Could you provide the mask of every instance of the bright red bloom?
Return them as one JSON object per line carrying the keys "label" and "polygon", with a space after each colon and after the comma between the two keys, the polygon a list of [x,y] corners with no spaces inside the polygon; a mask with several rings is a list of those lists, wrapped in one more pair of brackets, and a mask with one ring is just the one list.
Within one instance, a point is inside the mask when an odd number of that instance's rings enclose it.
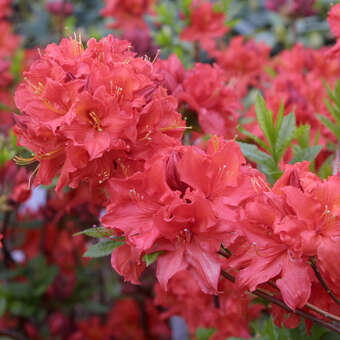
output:
{"label": "bright red bloom", "polygon": [[[320,121],[317,117],[316,113],[321,114],[332,120],[324,99],[327,95],[324,83],[325,80],[332,88],[340,75],[340,65],[339,60],[329,58],[329,48],[317,50],[306,48],[298,44],[290,50],[283,51],[268,64],[273,73],[272,77],[268,77],[263,87],[267,106],[276,114],[279,110],[280,104],[283,102],[286,115],[293,111],[297,121],[297,125],[305,124],[309,124],[311,128],[311,137],[313,142],[316,134],[320,133],[319,144],[325,144],[330,140],[334,140],[334,136]],[[251,130],[255,135],[262,136],[257,124]],[[249,117],[255,118],[255,111],[253,107],[249,113]]]}
{"label": "bright red bloom", "polygon": [[172,95],[176,95],[182,88],[182,84],[185,78],[186,71],[185,71],[184,67],[179,59],[175,54],[171,54],[167,60],[157,59],[155,66],[159,68],[159,72],[163,75],[163,79],[162,84],[168,91]]}
{"label": "bright red bloom", "polygon": [[9,16],[12,12],[11,6],[12,2],[12,0],[1,0],[0,3],[0,19],[3,19]]}
{"label": "bright red bloom", "polygon": [[263,86],[263,82],[267,77],[264,70],[265,66],[269,61],[270,53],[270,47],[263,43],[257,43],[252,40],[245,41],[243,35],[232,39],[227,47],[221,50],[216,50],[211,53],[217,60],[217,64],[224,70],[226,79],[234,85],[239,96],[242,97],[246,95],[250,86],[254,86],[256,87]]}
{"label": "bright red bloom", "polygon": [[114,28],[127,29],[146,29],[147,25],[142,17],[149,12],[155,0],[126,0],[122,1],[118,0],[105,0],[107,6],[100,13],[105,17],[113,17],[116,21],[108,26]]}
{"label": "bright red bloom", "polygon": [[25,202],[29,198],[31,194],[31,188],[28,187],[28,183],[29,175],[25,168],[18,168],[11,160],[1,166],[0,171],[0,189],[1,195],[6,195],[9,200],[18,204]]}
{"label": "bright red bloom", "polygon": [[15,129],[20,144],[32,150],[34,154],[29,160],[17,159],[22,164],[38,161],[40,164],[34,184],[48,184],[57,174],[61,174],[57,187],[59,191],[67,184],[74,188],[87,179],[92,187],[100,185],[113,176],[127,176],[140,169],[145,161],[156,151],[164,147],[178,145],[185,127],[180,115],[177,111],[177,102],[175,98],[167,95],[166,90],[159,86],[161,76],[155,71],[152,63],[144,59],[135,57],[128,42],[119,40],[110,35],[98,42],[90,39],[85,50],[80,42],[72,39],[63,39],[59,46],[54,44],[49,45],[40,59],[33,63],[29,71],[25,73],[26,82],[19,85],[15,95],[16,104],[22,112],[22,116],[17,116],[17,125]]}
{"label": "bright red bloom", "polygon": [[219,286],[220,295],[218,295],[219,307],[214,304],[214,300],[212,296],[203,293],[193,277],[188,271],[181,271],[176,274],[170,279],[167,292],[162,289],[160,285],[156,285],[155,290],[156,294],[155,303],[168,309],[162,313],[163,318],[168,318],[173,315],[178,315],[183,317],[187,323],[191,334],[194,334],[198,327],[211,328],[216,328],[216,333],[210,338],[214,340],[223,340],[231,336],[240,337],[249,337],[250,333],[248,327],[249,321],[256,317],[262,308],[259,304],[250,304],[251,298],[237,287],[235,284],[225,280],[220,281]]}
{"label": "bright red bloom", "polygon": [[313,273],[311,268],[308,263],[308,257],[302,254],[299,245],[299,240],[293,237],[289,237],[277,228],[287,215],[292,214],[290,207],[286,204],[280,196],[277,196],[270,192],[264,192],[245,206],[244,215],[242,221],[245,236],[249,242],[249,250],[239,258],[235,259],[233,265],[241,269],[237,274],[237,281],[241,286],[246,287],[252,291],[259,285],[268,281],[274,279],[281,292],[284,301],[290,308],[303,307],[309,299],[311,292],[311,284],[313,277]]}
{"label": "bright red bloom", "polygon": [[[15,105],[14,104],[13,97],[10,91],[6,90],[0,90],[0,103],[8,107],[9,110],[1,110],[0,108],[0,119],[1,123],[0,130],[1,133],[7,135],[9,130],[14,124],[13,113]],[[12,77],[10,76],[5,82],[11,81]],[[10,109],[13,108],[13,110]]]}
{"label": "bright red bloom", "polygon": [[266,6],[269,10],[278,11],[279,11],[289,16],[296,17],[300,17],[298,16],[304,17],[313,15],[315,12],[313,8],[315,1],[316,0],[292,0],[294,1],[288,0],[266,0]]}
{"label": "bright red bloom", "polygon": [[337,4],[332,6],[328,14],[328,22],[331,30],[334,35],[338,38],[340,38],[340,4]]}
{"label": "bright red bloom", "polygon": [[340,272],[332,259],[339,257],[340,242],[339,215],[340,198],[339,194],[340,178],[336,176],[331,177],[323,182],[314,174],[308,171],[308,162],[304,163],[288,166],[284,174],[271,191],[265,191],[246,204],[241,222],[245,237],[249,240],[249,249],[244,253],[236,257],[230,263],[240,269],[237,275],[238,282],[252,290],[261,284],[271,280],[275,281],[286,304],[293,309],[304,306],[310,298],[312,293],[312,283],[316,281],[315,275],[309,264],[310,258],[314,258],[321,274],[335,294],[340,294],[338,284],[340,277]]}
{"label": "bright red bloom", "polygon": [[197,63],[194,68],[188,71],[183,82],[183,91],[177,90],[177,97],[188,104],[189,107],[197,112],[199,123],[204,133],[220,135],[226,138],[231,138],[235,135],[237,122],[239,115],[238,110],[241,106],[238,96],[232,86],[228,85],[223,70],[217,65],[211,66],[207,64]]}
{"label": "bright red bloom", "polygon": [[317,182],[308,191],[304,191],[298,188],[292,187],[287,187],[283,189],[288,204],[295,213],[293,217],[287,216],[278,228],[278,229],[289,237],[293,234],[299,236],[301,244],[300,246],[303,253],[309,256],[315,256],[320,270],[326,280],[336,293],[340,295],[340,290],[337,283],[340,281],[340,272],[338,268],[331,259],[337,258],[340,254],[340,241],[339,237],[340,233],[340,197],[339,193],[340,183],[340,178],[334,175],[323,182]]}
{"label": "bright red bloom", "polygon": [[55,15],[63,15],[68,16],[72,15],[74,11],[74,7],[72,3],[70,2],[64,2],[60,0],[56,0],[58,1],[51,1],[47,2],[46,7],[47,11]]}
{"label": "bright red bloom", "polygon": [[20,37],[13,34],[11,26],[8,22],[4,21],[0,21],[0,33],[2,38],[0,40],[0,87],[4,87],[9,85],[12,80],[12,76],[9,69],[11,62],[11,58],[15,50],[19,47],[20,41]]}
{"label": "bright red bloom", "polygon": [[184,29],[181,33],[180,38],[183,40],[194,41],[198,41],[205,46],[209,48],[212,39],[223,36],[229,29],[225,23],[226,18],[224,13],[215,11],[211,2],[204,1],[198,0],[200,1],[193,1],[191,5],[190,20],[189,26]]}
{"label": "bright red bloom", "polygon": [[332,6],[328,15],[328,22],[331,30],[336,37],[337,38],[337,42],[335,46],[330,50],[330,54],[336,56],[338,56],[340,52],[340,44],[339,40],[340,36],[340,27],[339,23],[340,15],[340,4],[337,4]]}
{"label": "bright red bloom", "polygon": [[[197,280],[202,290],[208,292],[216,292],[221,265],[217,253],[222,243],[229,245],[239,234],[234,226],[237,206],[254,193],[252,182],[259,174],[242,167],[244,159],[237,144],[233,142],[225,142],[215,137],[210,140],[206,153],[195,147],[179,147],[174,150],[156,156],[150,160],[150,166],[142,173],[138,173],[126,180],[110,180],[113,203],[108,208],[108,212],[101,221],[106,227],[113,228],[126,237],[127,245],[117,248],[113,253],[113,265],[117,267],[117,263],[131,263],[128,273],[122,268],[118,270],[127,279],[135,281],[135,270],[131,262],[140,263],[143,254],[158,251],[164,252],[158,257],[157,277],[162,287],[166,289],[168,280],[177,272],[187,268]],[[205,169],[205,173],[198,171],[192,172],[192,169]],[[129,260],[130,252],[134,254],[132,261]],[[117,260],[122,256],[126,256],[126,260]]]}
{"label": "bright red bloom", "polygon": [[170,331],[166,323],[160,317],[159,312],[154,305],[152,301],[148,299],[144,300],[143,304],[145,304],[145,322],[148,328],[149,334],[146,334],[145,329],[146,326],[142,324],[141,319],[142,321],[141,311],[140,307],[136,301],[129,298],[124,298],[116,303],[109,315],[106,327],[110,330],[110,335],[119,340],[129,340],[142,339],[149,340],[168,339]]}

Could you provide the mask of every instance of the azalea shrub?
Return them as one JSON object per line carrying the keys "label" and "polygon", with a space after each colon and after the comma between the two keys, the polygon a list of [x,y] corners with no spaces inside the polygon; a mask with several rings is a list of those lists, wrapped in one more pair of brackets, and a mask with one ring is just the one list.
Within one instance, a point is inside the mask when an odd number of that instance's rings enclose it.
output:
{"label": "azalea shrub", "polygon": [[320,340],[339,339],[340,329],[340,5],[322,1],[145,0],[65,1],[35,2],[0,0],[0,118],[0,237],[1,241],[0,286],[0,339],[121,340],[146,340],[307,339]]}

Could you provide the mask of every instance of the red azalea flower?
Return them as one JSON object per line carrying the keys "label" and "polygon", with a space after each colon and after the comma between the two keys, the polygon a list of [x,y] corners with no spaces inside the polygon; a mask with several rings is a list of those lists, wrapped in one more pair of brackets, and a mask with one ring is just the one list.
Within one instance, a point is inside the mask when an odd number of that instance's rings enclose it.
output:
{"label": "red azalea flower", "polygon": [[55,44],[48,45],[43,55],[30,68],[25,74],[26,81],[19,86],[15,95],[16,104],[23,114],[16,117],[17,125],[14,130],[18,137],[19,143],[33,151],[32,159],[16,159],[20,164],[40,162],[34,184],[48,184],[57,174],[61,175],[57,185],[58,192],[67,184],[74,188],[84,181],[89,181],[92,188],[99,186],[112,176],[127,176],[140,169],[144,162],[158,149],[179,144],[185,127],[180,115],[177,111],[177,102],[175,98],[168,96],[165,90],[159,86],[161,75],[156,72],[152,63],[144,59],[135,57],[128,42],[119,40],[110,35],[98,42],[91,38],[84,50],[82,43],[73,39],[63,39],[59,46]]}
{"label": "red azalea flower", "polygon": [[243,36],[239,36],[232,39],[227,47],[219,50],[215,50],[210,54],[217,59],[217,64],[222,68],[225,73],[226,80],[233,84],[239,97],[247,95],[249,86],[262,87],[267,76],[264,70],[265,66],[269,61],[270,53],[270,47],[263,43],[257,43],[252,40],[245,41]]}
{"label": "red azalea flower", "polygon": [[[314,50],[298,44],[290,50],[284,51],[275,57],[267,66],[274,72],[274,77],[268,77],[266,82],[263,87],[266,101],[268,106],[274,113],[278,112],[281,103],[284,103],[285,115],[294,111],[298,126],[299,125],[308,123],[311,128],[311,139],[313,142],[316,135],[320,133],[319,144],[326,144],[329,140],[334,141],[334,136],[320,121],[317,117],[316,112],[320,113],[330,119],[333,119],[330,114],[324,100],[327,94],[324,84],[325,79],[332,88],[340,74],[340,65],[338,60],[329,58],[329,49]],[[259,137],[262,133],[254,122],[253,122],[251,125],[250,130]],[[254,118],[256,113],[253,106],[248,113],[249,118]],[[317,159],[324,158],[325,152],[323,150]]]}
{"label": "red azalea flower", "polygon": [[211,39],[223,36],[229,29],[225,23],[226,18],[224,13],[215,11],[211,2],[201,1],[194,1],[191,6],[190,19],[189,17],[190,22],[189,26],[184,29],[181,33],[180,37],[182,40],[195,41],[200,41],[204,45],[210,46]]}
{"label": "red azalea flower", "polygon": [[232,259],[232,265],[242,270],[237,273],[237,281],[241,286],[246,287],[252,291],[259,285],[264,283],[269,280],[274,279],[281,292],[284,301],[290,308],[303,307],[309,299],[311,292],[311,283],[313,279],[313,273],[311,268],[308,263],[308,257],[301,252],[300,245],[300,239],[293,234],[289,237],[283,233],[281,233],[276,228],[286,216],[293,213],[290,208],[281,197],[274,195],[270,192],[264,192],[246,205],[242,222],[245,237],[249,240],[249,250],[238,258]]}
{"label": "red azalea flower", "polygon": [[[253,181],[259,174],[242,167],[244,160],[239,148],[233,141],[227,143],[215,137],[209,142],[207,153],[195,147],[182,147],[154,156],[144,173],[138,173],[125,180],[110,180],[110,191],[113,202],[107,209],[108,213],[101,220],[106,227],[112,228],[126,237],[127,245],[117,248],[113,253],[113,264],[116,268],[119,263],[130,265],[130,269],[118,268],[118,272],[124,273],[125,278],[136,281],[136,270],[132,263],[141,264],[142,254],[158,251],[164,252],[158,257],[157,277],[161,285],[166,289],[168,280],[177,272],[186,268],[195,276],[202,290],[209,292],[216,292],[221,267],[217,253],[222,242],[228,246],[239,234],[234,224],[236,220],[236,207],[243,201],[254,194]],[[205,169],[205,172],[192,172],[192,169]],[[118,260],[121,256],[126,256],[126,260]],[[131,262],[129,255],[134,254]]]}
{"label": "red azalea flower", "polygon": [[193,69],[188,71],[182,84],[183,90],[177,92],[177,97],[188,104],[190,108],[197,112],[200,126],[205,133],[223,136],[226,138],[231,138],[235,135],[235,131],[239,114],[238,110],[241,106],[238,95],[231,86],[228,86],[224,73],[218,65],[209,66],[211,65],[197,63]]}
{"label": "red azalea flower", "polygon": [[12,14],[11,3],[12,5],[12,0],[1,0],[0,3],[0,19],[3,19],[7,17]]}
{"label": "red azalea flower", "polygon": [[179,59],[175,54],[171,54],[167,60],[157,59],[155,66],[158,67],[159,72],[163,75],[162,85],[167,89],[169,94],[176,95],[182,88],[181,86],[185,78],[186,71],[185,71],[184,67]]}
{"label": "red azalea flower", "polygon": [[155,0],[126,0],[122,1],[118,0],[105,0],[107,6],[100,13],[105,17],[113,17],[116,21],[112,24],[109,25],[109,27],[116,28],[120,28],[124,30],[139,29],[147,29],[147,25],[142,17],[149,12]]}
{"label": "red azalea flower", "polygon": [[[1,124],[0,129],[0,133],[7,135],[10,128],[14,125],[13,112],[15,107],[12,94],[9,90],[5,89],[4,91],[0,90],[0,102],[5,105],[9,108],[9,110],[4,109],[0,109],[0,118]],[[11,76],[5,80],[5,84],[9,81],[11,81],[12,77]],[[5,78],[0,77],[0,81]],[[12,107],[13,109],[12,111],[11,109]],[[3,73],[2,76],[4,76]]]}
{"label": "red azalea flower", "polygon": [[338,38],[340,37],[340,4],[337,4],[332,6],[328,14],[328,22],[331,30],[334,35]]}
{"label": "red azalea flower", "polygon": [[146,338],[141,321],[140,309],[136,301],[131,298],[125,298],[117,302],[112,310],[108,316],[107,327],[110,331],[110,335],[119,340],[132,340],[137,339],[146,340]]}
{"label": "red azalea flower", "polygon": [[165,292],[160,285],[156,285],[155,290],[156,294],[155,303],[167,309],[162,314],[162,318],[168,318],[173,315],[178,315],[183,317],[188,325],[191,334],[194,334],[198,327],[213,328],[217,330],[211,338],[215,340],[223,340],[230,337],[250,337],[250,332],[248,327],[249,321],[257,317],[263,306],[256,304],[251,304],[251,297],[241,290],[233,283],[223,280],[219,284],[219,288],[220,294],[218,295],[219,307],[217,308],[211,295],[204,294],[190,272],[186,271],[182,271],[175,274],[170,280],[168,286],[168,290]]}
{"label": "red azalea flower", "polygon": [[340,278],[340,272],[337,267],[331,259],[339,256],[340,242],[340,222],[339,217],[340,197],[338,193],[340,186],[340,178],[334,175],[323,182],[318,182],[308,191],[304,191],[298,188],[290,186],[281,189],[285,194],[288,204],[295,213],[294,216],[287,216],[278,227],[279,231],[290,236],[293,233],[299,236],[303,253],[309,256],[315,256],[317,260],[317,265],[330,286],[334,288],[337,294],[340,294],[340,290],[337,284]]}
{"label": "red azalea flower", "polygon": [[266,6],[269,10],[278,11],[279,11],[289,16],[296,17],[300,17],[298,16],[304,17],[313,15],[315,12],[313,8],[315,1],[316,0],[266,0]]}
{"label": "red azalea flower", "polygon": [[46,5],[46,7],[47,11],[54,15],[63,15],[68,16],[72,15],[74,11],[74,7],[72,3],[70,2],[66,2],[58,0],[56,1],[49,1]]}
{"label": "red azalea flower", "polygon": [[13,34],[11,24],[6,21],[1,21],[0,24],[0,33],[2,38],[0,41],[0,56],[1,58],[5,58],[10,57],[13,53],[19,46],[21,38],[18,36]]}

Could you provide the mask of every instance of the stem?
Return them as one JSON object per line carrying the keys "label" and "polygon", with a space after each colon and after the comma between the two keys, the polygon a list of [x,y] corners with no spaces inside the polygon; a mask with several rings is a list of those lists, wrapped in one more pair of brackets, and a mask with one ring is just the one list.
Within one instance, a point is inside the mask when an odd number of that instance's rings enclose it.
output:
{"label": "stem", "polygon": [[[289,312],[300,316],[315,323],[319,324],[329,329],[338,333],[340,333],[340,328],[336,325],[318,318],[318,317],[315,316],[298,308],[294,310],[293,310],[285,304],[282,300],[278,299],[267,292],[260,288],[259,288],[251,292],[251,293],[268,301],[284,309]],[[222,276],[232,282],[235,282],[235,277],[228,273],[223,270],[221,272]]]}
{"label": "stem", "polygon": [[9,224],[11,212],[10,211],[6,211],[4,215],[4,218],[2,226],[1,232],[3,235],[2,244],[2,248],[4,255],[4,262],[7,267],[8,267],[10,263],[14,263],[14,261],[9,250],[8,251],[6,235]]}
{"label": "stem", "polygon": [[312,259],[311,263],[312,269],[313,267],[314,272],[318,279],[321,284],[327,292],[332,299],[339,305],[340,305],[340,301],[334,294],[327,285],[317,268],[317,267],[314,261]]}
{"label": "stem", "polygon": [[220,304],[219,297],[218,295],[213,295],[213,300],[215,308],[218,309],[220,308]]}
{"label": "stem", "polygon": [[289,312],[300,316],[311,321],[319,324],[330,330],[334,331],[340,334],[340,328],[336,325],[318,318],[313,315],[298,308],[295,309],[295,311],[293,310],[289,307],[282,301],[269,294],[265,291],[259,288],[252,292],[252,293],[257,296],[269,301],[279,306]]}
{"label": "stem", "polygon": [[194,60],[196,63],[200,62],[200,55],[201,51],[200,49],[200,45],[199,41],[194,41],[193,45],[194,49]]}
{"label": "stem", "polygon": [[146,309],[145,301],[142,297],[142,299],[137,299],[137,303],[139,308],[140,314],[140,319],[143,330],[146,337],[148,340],[150,337],[150,333],[148,323],[148,317]]}
{"label": "stem", "polygon": [[314,311],[325,317],[337,322],[340,323],[340,317],[337,316],[333,314],[327,312],[321,309],[316,306],[309,303],[308,304],[307,302],[305,306]]}
{"label": "stem", "polygon": [[[340,322],[340,317],[337,316],[333,314],[327,312],[312,304],[308,303],[306,303],[305,306],[314,311],[325,317],[337,322]],[[270,281],[268,281],[267,284],[276,289],[279,291],[280,291],[276,284]]]}

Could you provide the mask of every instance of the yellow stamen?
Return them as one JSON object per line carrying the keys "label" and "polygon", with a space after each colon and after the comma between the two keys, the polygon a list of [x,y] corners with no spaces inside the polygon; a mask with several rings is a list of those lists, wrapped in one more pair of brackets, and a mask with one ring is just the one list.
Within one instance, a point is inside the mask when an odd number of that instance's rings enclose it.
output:
{"label": "yellow stamen", "polygon": [[36,155],[32,155],[32,157],[25,158],[17,155],[15,157],[14,155],[13,161],[17,164],[22,166],[31,164],[37,161],[50,159],[54,158],[56,154],[63,150],[63,146],[59,148],[54,150],[46,153],[40,153]]}
{"label": "yellow stamen", "polygon": [[36,157],[35,156],[27,158],[24,158],[20,156],[15,155],[17,156],[14,156],[13,160],[16,164],[21,165],[28,165],[34,163],[36,161]]}
{"label": "yellow stamen", "polygon": [[100,120],[96,113],[94,111],[90,111],[92,112],[89,112],[89,115],[91,119],[89,119],[90,124],[98,131],[100,132],[104,130],[102,129]]}
{"label": "yellow stamen", "polygon": [[181,130],[192,129],[192,128],[190,125],[189,127],[185,126],[178,126],[173,125],[166,127],[158,129],[162,132],[172,130]]}

